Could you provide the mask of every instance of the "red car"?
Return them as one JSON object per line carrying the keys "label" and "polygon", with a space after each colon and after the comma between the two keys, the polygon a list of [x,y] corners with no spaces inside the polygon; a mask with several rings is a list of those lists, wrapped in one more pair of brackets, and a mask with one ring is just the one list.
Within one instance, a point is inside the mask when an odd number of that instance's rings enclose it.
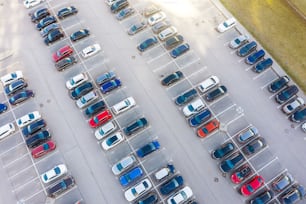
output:
{"label": "red car", "polygon": [[56,147],[55,141],[54,143],[52,140],[49,140],[49,141],[41,145],[40,145],[33,149],[31,153],[33,158],[37,158],[41,157],[49,152],[53,151]]}
{"label": "red car", "polygon": [[263,177],[259,176],[255,176],[252,180],[242,186],[240,190],[241,190],[242,195],[246,196],[250,196],[251,195],[256,191],[264,184],[264,180]]}
{"label": "red car", "polygon": [[244,180],[253,173],[252,172],[252,171],[249,165],[247,164],[244,165],[240,167],[232,173],[231,177],[231,181],[236,184],[238,184],[242,182]]}
{"label": "red car", "polygon": [[68,45],[67,45],[63,47],[58,50],[54,53],[53,54],[53,61],[56,62],[60,61],[62,59],[71,55],[72,55],[73,51],[73,49]]}
{"label": "red car", "polygon": [[89,120],[89,124],[92,128],[96,128],[101,125],[105,123],[111,119],[112,117],[112,116],[109,110],[106,110],[93,117]]}
{"label": "red car", "polygon": [[203,126],[198,129],[197,131],[197,135],[202,138],[206,137],[208,134],[212,132],[219,127],[219,123],[220,124],[218,120],[214,119],[215,120],[212,120]]}

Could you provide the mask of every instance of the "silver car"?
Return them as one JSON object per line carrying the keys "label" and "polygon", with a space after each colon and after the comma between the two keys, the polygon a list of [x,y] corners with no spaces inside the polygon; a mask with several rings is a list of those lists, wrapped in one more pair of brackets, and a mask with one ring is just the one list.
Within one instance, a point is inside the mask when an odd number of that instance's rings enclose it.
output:
{"label": "silver car", "polygon": [[304,105],[304,101],[303,98],[299,97],[294,100],[288,103],[284,106],[283,107],[282,109],[284,113],[289,114],[290,114],[296,110],[303,105]]}
{"label": "silver car", "polygon": [[245,143],[258,135],[258,131],[256,127],[252,126],[250,127],[238,134],[237,139],[238,142],[241,143]]}
{"label": "silver car", "polygon": [[125,171],[126,170],[133,166],[133,165],[136,161],[136,158],[132,155],[128,155],[130,156],[127,156],[123,158],[118,162],[112,166],[112,171],[114,175],[118,175]]}
{"label": "silver car", "polygon": [[230,40],[229,46],[230,48],[235,49],[239,48],[240,47],[248,42],[248,36],[244,35],[241,35],[235,38],[231,41]]}

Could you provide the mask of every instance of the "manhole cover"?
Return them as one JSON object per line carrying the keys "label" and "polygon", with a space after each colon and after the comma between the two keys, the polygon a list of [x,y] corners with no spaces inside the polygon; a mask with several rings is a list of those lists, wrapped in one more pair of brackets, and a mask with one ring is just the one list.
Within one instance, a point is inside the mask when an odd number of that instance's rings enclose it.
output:
{"label": "manhole cover", "polygon": [[214,180],[214,182],[219,182],[219,178],[215,177]]}

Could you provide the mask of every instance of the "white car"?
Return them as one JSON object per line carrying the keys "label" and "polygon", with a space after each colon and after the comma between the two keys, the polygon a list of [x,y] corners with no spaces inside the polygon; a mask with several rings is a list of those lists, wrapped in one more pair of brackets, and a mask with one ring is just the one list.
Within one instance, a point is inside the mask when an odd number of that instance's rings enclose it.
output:
{"label": "white car", "polygon": [[36,6],[44,1],[45,0],[25,0],[23,3],[26,8],[30,8]]}
{"label": "white car", "polygon": [[9,123],[5,125],[4,124],[1,128],[0,126],[0,140],[4,139],[6,137],[15,132],[15,127],[13,123]]}
{"label": "white car", "polygon": [[219,78],[216,76],[212,76],[208,78],[202,82],[198,85],[198,88],[201,93],[204,93],[214,87],[218,85],[220,82]]}
{"label": "white car", "polygon": [[82,50],[81,54],[83,58],[87,58],[96,54],[101,50],[101,46],[98,44],[94,44],[92,45],[91,45],[87,47]]}
{"label": "white car", "polygon": [[96,100],[98,97],[97,93],[94,91],[92,91],[88,93],[83,96],[76,101],[76,104],[79,109],[85,108],[86,107]]}
{"label": "white car", "polygon": [[23,77],[23,75],[21,71],[14,71],[16,72],[12,72],[1,77],[0,79],[4,87],[5,86],[6,86],[10,84],[14,81],[20,79],[24,78]]}
{"label": "white car", "polygon": [[120,132],[116,132],[116,133],[106,138],[101,144],[102,148],[107,151],[108,150],[116,146],[121,143],[124,139],[124,138]]}
{"label": "white car", "polygon": [[136,162],[136,158],[132,155],[128,155],[130,156],[127,156],[122,159],[118,162],[112,166],[112,171],[114,175],[118,175],[120,174],[129,168]]}
{"label": "white car", "polygon": [[306,122],[304,122],[301,127],[304,132],[306,133]]}
{"label": "white car", "polygon": [[158,34],[158,38],[162,41],[164,41],[168,38],[175,35],[177,33],[177,29],[175,27],[171,26],[163,30]]}
{"label": "white car", "polygon": [[39,112],[37,111],[33,111],[35,112],[31,112],[17,119],[16,118],[16,123],[19,128],[21,128],[31,123],[32,122],[37,120],[41,118],[41,116]]}
{"label": "white car", "polygon": [[88,76],[84,73],[79,73],[81,74],[76,75],[70,79],[66,82],[66,87],[69,91],[70,90],[74,88],[87,81],[88,80]]}
{"label": "white car", "polygon": [[183,108],[183,112],[186,118],[187,117],[191,116],[197,113],[205,107],[205,105],[201,99],[199,99],[195,100],[195,101],[188,104]]}
{"label": "white car", "polygon": [[118,115],[119,114],[128,110],[134,106],[136,105],[136,103],[133,97],[129,97],[116,104],[111,108],[114,114]]}
{"label": "white car", "polygon": [[282,109],[284,113],[289,114],[290,114],[296,110],[303,105],[304,105],[304,101],[303,98],[299,97],[297,98],[293,101],[289,103],[284,106],[283,107]]}
{"label": "white car", "polygon": [[228,19],[222,23],[220,24],[219,25],[217,28],[218,31],[222,33],[232,28],[236,25],[236,19],[234,18],[230,18]]}
{"label": "white car", "polygon": [[165,18],[166,20],[166,14],[163,12],[159,12],[154,14],[148,18],[148,23],[151,27],[152,26],[159,22],[164,20]]}
{"label": "white car", "polygon": [[117,0],[107,0],[105,1],[108,6],[110,6],[115,2],[119,0]]}
{"label": "white car", "polygon": [[116,129],[116,126],[114,122],[112,121],[109,122],[101,126],[100,128],[95,131],[95,136],[97,140],[101,140],[102,139],[111,133]]}
{"label": "white car", "polygon": [[230,41],[229,46],[230,48],[235,49],[236,49],[245,44],[248,42],[248,36],[244,35],[241,35],[237,37]]}
{"label": "white car", "polygon": [[58,165],[44,173],[44,174],[41,175],[41,180],[42,178],[43,183],[47,184],[48,183],[55,180],[56,179],[66,174],[67,173],[67,169],[66,165],[62,164],[60,164]]}
{"label": "white car", "polygon": [[188,186],[185,187],[173,195],[167,200],[167,204],[178,204],[182,203],[187,200],[193,196],[193,193],[190,187]]}
{"label": "white car", "polygon": [[130,202],[134,200],[142,195],[148,191],[152,188],[152,185],[149,179],[145,179],[138,183],[134,186],[125,191],[124,195],[125,195],[126,200]]}

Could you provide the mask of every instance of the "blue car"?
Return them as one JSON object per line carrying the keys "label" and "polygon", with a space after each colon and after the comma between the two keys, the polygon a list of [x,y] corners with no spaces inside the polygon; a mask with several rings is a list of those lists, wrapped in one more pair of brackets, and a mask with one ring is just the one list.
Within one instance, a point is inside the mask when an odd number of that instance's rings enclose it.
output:
{"label": "blue car", "polygon": [[153,141],[145,145],[139,149],[138,149],[136,153],[137,153],[138,157],[142,158],[155,151],[159,149],[160,147],[160,145],[158,141],[156,140],[154,141]]}
{"label": "blue car", "polygon": [[40,22],[36,25],[36,29],[39,30],[40,30],[49,25],[56,22],[57,21],[55,17],[53,16],[48,16],[46,17],[39,21]]}
{"label": "blue car", "polygon": [[275,100],[280,104],[282,104],[286,101],[293,97],[294,95],[298,93],[299,90],[297,86],[296,85],[292,85],[290,86],[289,86],[285,89],[280,92],[275,96]]}
{"label": "blue car", "polygon": [[168,195],[173,192],[177,189],[184,184],[184,181],[182,176],[178,175],[179,176],[176,176],[169,181],[165,183],[160,187],[160,191],[162,195]]}
{"label": "blue car", "polygon": [[116,17],[118,20],[122,20],[126,18],[134,13],[135,13],[135,9],[134,9],[130,7],[128,8],[127,8],[120,10],[120,11],[116,16]]}
{"label": "blue car", "polygon": [[306,106],[305,106],[300,110],[296,111],[295,113],[291,115],[290,119],[294,122],[301,122],[305,120],[306,120]]}
{"label": "blue car", "polygon": [[227,88],[224,86],[222,85],[217,88],[209,92],[205,95],[205,99],[209,102],[210,102],[218,98],[227,93]]}
{"label": "blue car", "polygon": [[283,204],[292,204],[296,203],[301,200],[306,196],[305,188],[301,185],[297,184],[295,184],[292,186],[281,195],[280,199]]}
{"label": "blue car", "polygon": [[8,106],[6,104],[2,103],[0,103],[0,114],[5,112],[8,108]]}
{"label": "blue car", "polygon": [[153,204],[157,203],[158,199],[158,196],[154,193],[152,194],[148,194],[150,195],[146,196],[138,201],[136,204]]}
{"label": "blue car", "polygon": [[235,148],[234,144],[231,142],[227,142],[229,143],[226,143],[222,145],[218,148],[213,151],[212,151],[211,155],[213,159],[221,159],[233,152]]}
{"label": "blue car", "polygon": [[121,176],[119,180],[120,180],[120,184],[123,186],[127,186],[134,181],[135,181],[140,178],[143,174],[143,172],[141,168],[139,167],[137,167],[129,171],[125,174]]}
{"label": "blue car", "polygon": [[94,89],[93,84],[90,82],[86,82],[82,84],[75,88],[74,90],[70,92],[70,97],[75,100],[76,100],[80,98],[84,95],[88,93]]}
{"label": "blue car", "polygon": [[88,117],[91,117],[97,113],[100,112],[106,108],[106,105],[104,101],[102,100],[100,101],[99,101],[87,107],[84,112],[86,113],[84,114]]}
{"label": "blue car", "polygon": [[40,130],[46,126],[46,122],[42,119],[36,121],[32,123],[31,123],[22,129],[22,132],[25,137],[28,137],[36,132]]}
{"label": "blue car", "polygon": [[105,73],[104,73],[96,78],[96,84],[101,85],[106,82],[110,80],[115,78],[116,76],[114,72],[110,71]]}
{"label": "blue car", "polygon": [[5,93],[8,95],[14,94],[16,92],[28,86],[27,85],[27,84],[24,79],[21,79],[14,81],[9,85],[4,88]]}
{"label": "blue car", "polygon": [[227,173],[234,169],[237,166],[244,161],[244,157],[243,156],[240,152],[237,152],[233,154],[229,158],[220,163],[220,169],[223,173]]}
{"label": "blue car", "polygon": [[180,106],[185,104],[189,102],[194,98],[197,96],[197,92],[196,89],[192,89],[184,93],[177,97],[175,101],[176,105],[179,105]]}
{"label": "blue car", "polygon": [[246,63],[252,65],[259,61],[261,59],[265,56],[265,51],[261,49],[261,50],[258,51],[248,56],[245,60]]}
{"label": "blue car", "polygon": [[26,138],[26,143],[29,148],[33,148],[40,145],[41,144],[45,142],[51,138],[51,135],[49,131],[48,130],[44,130],[42,131],[41,131],[31,137],[27,139]]}
{"label": "blue car", "polygon": [[129,4],[127,0],[119,0],[115,2],[111,5],[110,9],[112,13],[115,13],[128,6]]}
{"label": "blue car", "polygon": [[58,11],[57,15],[59,19],[63,19],[67,17],[78,13],[78,11],[74,6],[71,6],[63,8]]}
{"label": "blue car", "polygon": [[23,90],[25,91],[21,91],[17,93],[10,98],[9,99],[9,103],[12,105],[16,105],[32,97],[34,97],[35,94],[34,93],[32,90]]}
{"label": "blue car", "polygon": [[266,58],[268,59],[265,59],[261,61],[253,67],[253,71],[259,73],[263,71],[272,66],[273,62],[274,61],[270,58]]}
{"label": "blue car", "polygon": [[257,45],[258,44],[254,41],[251,42],[246,44],[237,51],[237,55],[243,57],[244,57],[252,52],[256,49]]}
{"label": "blue car", "polygon": [[278,79],[274,81],[268,86],[268,90],[273,93],[277,92],[278,91],[284,87],[285,87],[285,86],[290,80],[287,76],[283,76]]}
{"label": "blue car", "polygon": [[178,81],[182,78],[183,78],[183,73],[181,71],[177,71],[165,77],[161,82],[162,85],[165,86],[169,86],[174,83]]}
{"label": "blue car", "polygon": [[175,48],[170,52],[171,57],[175,58],[178,57],[188,51],[189,51],[190,47],[188,43],[183,43],[185,44],[182,44]]}
{"label": "blue car", "polygon": [[210,119],[212,114],[211,113],[209,109],[206,109],[204,110],[190,118],[189,121],[190,126],[194,127],[198,126],[203,123],[209,120]]}
{"label": "blue car", "polygon": [[40,33],[42,37],[46,37],[52,30],[55,30],[60,28],[59,24],[55,23],[51,24],[47,26],[40,31]]}
{"label": "blue car", "polygon": [[269,202],[273,198],[274,194],[271,190],[267,190],[262,193],[258,195],[253,199],[250,202],[250,204],[265,204]]}
{"label": "blue car", "polygon": [[105,94],[121,86],[121,81],[118,79],[115,79],[111,80],[102,84],[100,88],[101,92],[104,94]]}
{"label": "blue car", "polygon": [[138,45],[137,48],[140,52],[144,52],[145,51],[149,48],[153,46],[158,43],[158,41],[156,37],[151,37],[147,39]]}

